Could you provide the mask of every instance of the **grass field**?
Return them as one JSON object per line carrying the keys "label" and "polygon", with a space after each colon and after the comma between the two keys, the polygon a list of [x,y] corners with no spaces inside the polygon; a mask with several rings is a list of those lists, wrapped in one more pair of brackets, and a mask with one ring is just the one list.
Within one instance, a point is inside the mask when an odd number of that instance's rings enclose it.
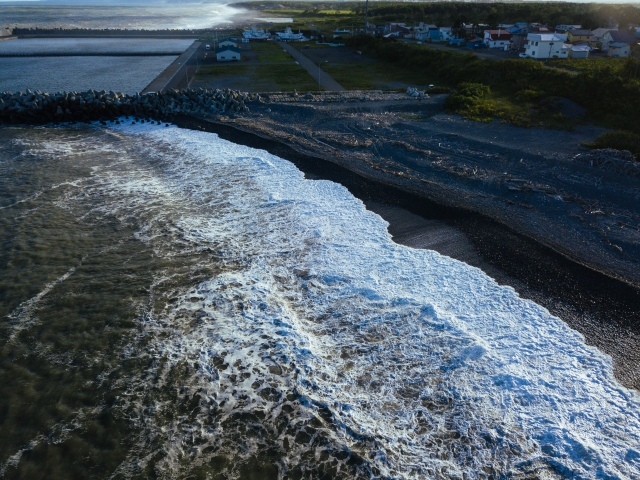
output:
{"label": "grass field", "polygon": [[349,90],[371,89],[390,90],[402,89],[410,86],[425,87],[431,83],[431,79],[423,75],[417,74],[414,70],[393,65],[383,62],[363,62],[361,63],[335,63],[323,64],[322,68],[333,77],[336,81]]}
{"label": "grass field", "polygon": [[318,85],[308,74],[305,70],[296,64],[256,65],[218,65],[201,67],[190,86],[194,88],[204,87],[213,88],[231,88],[251,92],[284,91],[314,91],[318,90]]}

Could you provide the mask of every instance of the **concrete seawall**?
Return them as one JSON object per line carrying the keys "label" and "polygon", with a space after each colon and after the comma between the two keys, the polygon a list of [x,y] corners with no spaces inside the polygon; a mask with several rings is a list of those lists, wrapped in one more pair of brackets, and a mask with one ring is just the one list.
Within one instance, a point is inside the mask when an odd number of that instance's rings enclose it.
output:
{"label": "concrete seawall", "polygon": [[147,87],[142,90],[142,94],[153,92],[164,92],[169,89],[178,89],[187,88],[190,81],[197,71],[197,52],[203,43],[199,41],[196,41],[185,51],[170,65],[157,76]]}
{"label": "concrete seawall", "polygon": [[108,57],[138,57],[161,56],[176,56],[181,55],[182,51],[168,51],[166,52],[52,52],[30,53],[0,53],[0,58],[11,58],[56,57]]}

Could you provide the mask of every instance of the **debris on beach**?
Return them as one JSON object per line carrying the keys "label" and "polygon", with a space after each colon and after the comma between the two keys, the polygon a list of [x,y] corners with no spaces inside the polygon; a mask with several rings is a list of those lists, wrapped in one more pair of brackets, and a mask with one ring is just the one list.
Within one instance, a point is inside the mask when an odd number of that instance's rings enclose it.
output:
{"label": "debris on beach", "polygon": [[611,171],[618,174],[628,175],[640,178],[640,162],[636,161],[633,154],[627,150],[619,150],[609,148],[605,149],[595,149],[589,152],[576,155],[573,159],[580,162],[599,169]]}

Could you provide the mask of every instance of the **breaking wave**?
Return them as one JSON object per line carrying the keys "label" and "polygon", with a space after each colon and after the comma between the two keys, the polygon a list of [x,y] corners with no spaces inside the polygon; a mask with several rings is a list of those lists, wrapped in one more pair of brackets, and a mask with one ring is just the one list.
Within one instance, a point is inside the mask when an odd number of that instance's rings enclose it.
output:
{"label": "breaking wave", "polygon": [[[267,153],[221,140],[215,134],[141,125],[96,129],[95,139],[112,160],[97,168],[68,201],[100,200],[95,208],[124,221],[134,216],[142,226],[136,236],[168,264],[153,280],[150,305],[140,322],[138,335],[121,354],[123,358],[146,358],[150,366],[128,377],[115,406],[137,430],[135,446],[112,476],[136,476],[152,470],[165,479],[206,471],[239,479],[259,470],[265,478],[517,478],[628,478],[640,476],[640,402],[638,396],[614,381],[610,359],[584,343],[583,338],[537,304],[519,298],[512,288],[500,286],[478,269],[428,250],[417,250],[392,243],[384,221],[337,183],[307,180],[291,163]],[[76,147],[59,142],[46,150],[70,152]]]}

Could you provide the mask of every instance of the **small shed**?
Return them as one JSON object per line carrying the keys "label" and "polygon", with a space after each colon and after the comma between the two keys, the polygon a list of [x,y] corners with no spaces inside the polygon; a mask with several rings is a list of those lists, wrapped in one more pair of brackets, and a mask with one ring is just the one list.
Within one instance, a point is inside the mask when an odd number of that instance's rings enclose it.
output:
{"label": "small shed", "polygon": [[216,49],[216,55],[218,63],[219,62],[232,61],[239,61],[241,56],[241,51],[237,47],[229,46],[224,46]]}
{"label": "small shed", "polygon": [[235,39],[231,38],[224,38],[218,42],[218,47],[223,47],[228,46],[237,47],[237,42]]}
{"label": "small shed", "polygon": [[582,58],[588,58],[589,56],[590,48],[588,44],[579,44],[575,45],[572,45],[569,52],[569,58],[579,59]]}

